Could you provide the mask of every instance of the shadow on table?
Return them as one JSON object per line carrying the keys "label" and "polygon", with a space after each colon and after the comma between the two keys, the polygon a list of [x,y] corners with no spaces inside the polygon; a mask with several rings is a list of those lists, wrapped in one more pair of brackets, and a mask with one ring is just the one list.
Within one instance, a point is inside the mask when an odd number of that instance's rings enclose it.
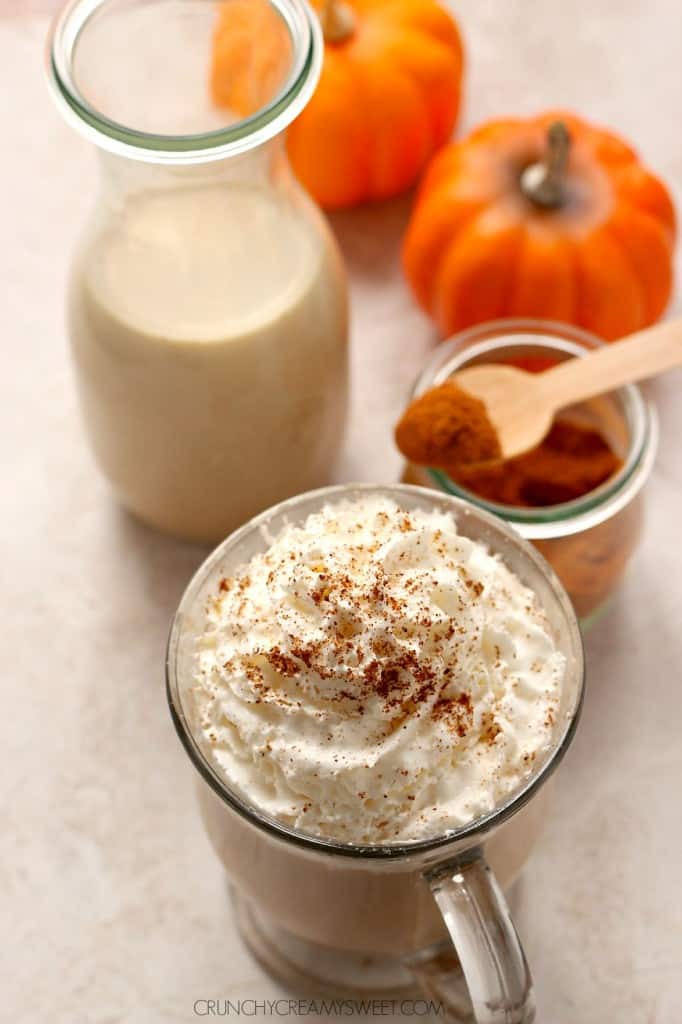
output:
{"label": "shadow on table", "polygon": [[585,655],[586,679],[586,699],[585,706],[591,714],[604,714],[606,727],[613,695],[613,686],[622,685],[621,681],[614,677],[611,668],[611,663],[615,655],[623,649],[623,645],[631,642],[632,616],[629,612],[628,591],[637,572],[637,562],[628,569],[624,579],[606,606],[583,636]]}
{"label": "shadow on table", "polygon": [[401,244],[414,199],[413,194],[409,193],[396,199],[343,211],[332,212],[327,215],[341,248],[348,270],[353,276],[369,279],[376,283],[380,283],[394,276],[399,269]]}
{"label": "shadow on table", "polygon": [[213,546],[186,542],[165,534],[145,524],[119,505],[115,505],[112,512],[112,543],[120,552],[121,558],[131,563],[131,575],[138,584],[141,595],[148,606],[155,622],[165,629],[169,628],[171,619],[178,605],[183,592],[193,574],[209,553]]}

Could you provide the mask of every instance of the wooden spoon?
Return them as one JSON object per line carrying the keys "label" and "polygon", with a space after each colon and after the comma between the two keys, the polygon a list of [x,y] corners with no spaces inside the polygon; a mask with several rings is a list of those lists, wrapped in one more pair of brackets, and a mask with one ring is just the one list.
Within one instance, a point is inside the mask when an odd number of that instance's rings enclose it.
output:
{"label": "wooden spoon", "polygon": [[503,459],[514,457],[540,444],[549,430],[556,412],[565,407],[636,381],[645,379],[682,364],[682,319],[677,319],[638,332],[621,341],[614,342],[583,357],[569,359],[538,375],[510,366],[495,364],[476,365],[458,372],[450,378],[462,388],[484,402],[488,416],[498,435]]}

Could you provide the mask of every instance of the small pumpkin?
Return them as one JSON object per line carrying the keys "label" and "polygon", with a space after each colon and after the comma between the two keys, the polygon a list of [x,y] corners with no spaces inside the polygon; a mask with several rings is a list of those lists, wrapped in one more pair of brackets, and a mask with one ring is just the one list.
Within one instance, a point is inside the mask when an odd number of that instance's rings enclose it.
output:
{"label": "small pumpkin", "polygon": [[291,43],[285,23],[268,0],[230,0],[220,6],[213,36],[210,81],[211,94],[215,103],[243,117],[251,115],[272,100],[285,82],[291,59]]}
{"label": "small pumpkin", "polygon": [[[331,209],[392,197],[413,185],[431,156],[450,137],[459,111],[463,57],[460,35],[454,19],[434,0],[316,0],[325,39],[325,56],[320,82],[307,107],[289,128],[287,144],[290,161],[299,179],[321,206]],[[239,46],[229,5],[225,5],[215,33],[211,79],[214,101],[240,109],[235,96],[235,48]],[[276,78],[277,70],[266,45],[265,33],[260,33],[265,52],[258,58]]]}
{"label": "small pumpkin", "polygon": [[662,183],[642,165],[633,149],[618,137],[571,114],[551,112],[530,119],[500,120],[486,123],[436,156],[425,175],[403,244],[403,267],[419,303],[433,318],[444,336],[475,323],[502,317],[524,316],[551,319],[577,324],[610,341],[654,322],[664,311],[672,290],[675,213],[670,195]]}

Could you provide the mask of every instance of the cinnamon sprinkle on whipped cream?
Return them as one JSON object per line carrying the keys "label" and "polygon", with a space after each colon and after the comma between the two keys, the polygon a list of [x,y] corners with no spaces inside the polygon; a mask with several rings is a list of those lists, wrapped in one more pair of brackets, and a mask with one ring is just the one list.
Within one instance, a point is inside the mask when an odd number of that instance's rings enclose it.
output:
{"label": "cinnamon sprinkle on whipped cream", "polygon": [[565,661],[551,640],[545,616],[533,593],[495,556],[482,545],[459,534],[453,517],[445,512],[402,509],[391,500],[370,496],[325,507],[300,525],[290,525],[234,576],[218,578],[206,610],[203,633],[196,639],[195,674],[190,684],[196,731],[207,756],[232,788],[266,813],[295,828],[342,842],[373,844],[427,838],[454,829],[494,809],[530,775],[534,760],[548,749],[557,715]]}

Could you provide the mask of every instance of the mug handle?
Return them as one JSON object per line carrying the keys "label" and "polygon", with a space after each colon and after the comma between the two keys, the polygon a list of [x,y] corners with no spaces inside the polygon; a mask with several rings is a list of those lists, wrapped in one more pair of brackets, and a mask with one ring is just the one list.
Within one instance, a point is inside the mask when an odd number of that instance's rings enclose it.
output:
{"label": "mug handle", "polygon": [[[535,1018],[535,1006],[532,981],[527,961],[503,894],[480,849],[474,848],[461,857],[436,866],[424,874],[441,912],[461,966],[472,1006],[476,1024],[532,1024]],[[452,989],[444,972],[440,979],[430,971],[429,986],[431,995],[441,995],[447,1006]]]}

